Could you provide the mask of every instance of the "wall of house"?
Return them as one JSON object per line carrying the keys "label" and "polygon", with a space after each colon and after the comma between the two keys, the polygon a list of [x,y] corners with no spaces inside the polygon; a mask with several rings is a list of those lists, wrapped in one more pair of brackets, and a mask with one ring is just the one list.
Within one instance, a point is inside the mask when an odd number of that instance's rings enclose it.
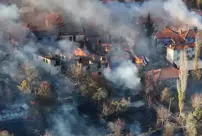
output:
{"label": "wall of house", "polygon": [[[172,62],[176,61],[180,59],[180,54],[181,50],[175,50],[168,48],[167,49],[167,56],[166,57],[169,62],[174,63]],[[193,59],[194,55],[195,55],[194,48],[186,48],[186,51],[185,49],[187,56],[188,60],[191,59],[189,60]]]}
{"label": "wall of house", "polygon": [[54,60],[48,59],[42,56],[34,55],[33,56],[33,60],[37,61],[38,63],[39,61],[40,66],[48,72],[50,72],[51,75],[56,75],[60,73],[61,73],[61,65],[56,65],[55,67],[56,61],[57,60]]}
{"label": "wall of house", "polygon": [[[84,40],[84,35],[75,35],[76,39],[77,42],[80,41]],[[74,35],[64,35],[66,36],[62,36],[62,38],[69,40],[71,36],[72,41],[73,41],[73,37]]]}
{"label": "wall of house", "polygon": [[169,62],[173,63],[174,59],[174,50],[173,50],[169,48],[167,48],[167,53],[166,58]]}

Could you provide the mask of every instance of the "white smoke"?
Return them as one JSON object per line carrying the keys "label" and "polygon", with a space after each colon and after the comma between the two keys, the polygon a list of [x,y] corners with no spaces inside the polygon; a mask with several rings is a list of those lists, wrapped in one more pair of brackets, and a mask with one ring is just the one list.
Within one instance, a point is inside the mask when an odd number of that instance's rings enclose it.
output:
{"label": "white smoke", "polygon": [[140,84],[140,78],[138,76],[138,68],[130,61],[125,61],[121,63],[120,64],[120,65],[112,71],[109,72],[107,69],[104,70],[104,74],[107,79],[118,85],[124,86],[128,88],[133,89],[137,88]]}
{"label": "white smoke", "polygon": [[181,0],[165,0],[167,1],[161,0],[153,0],[151,1],[145,2],[142,6],[134,8],[134,15],[137,17],[141,16],[143,17],[147,17],[148,13],[150,13],[152,17],[160,19],[166,24],[164,25],[183,25],[196,26],[201,28],[201,17],[192,11],[189,11],[187,7],[183,1]]}

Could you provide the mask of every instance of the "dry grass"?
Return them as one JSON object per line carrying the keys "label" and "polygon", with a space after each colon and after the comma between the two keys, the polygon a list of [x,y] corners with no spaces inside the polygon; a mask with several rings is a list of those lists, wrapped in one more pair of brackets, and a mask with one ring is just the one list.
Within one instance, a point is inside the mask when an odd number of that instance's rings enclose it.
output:
{"label": "dry grass", "polygon": [[161,101],[169,102],[171,95],[172,95],[170,91],[167,87],[165,87],[162,92],[161,95]]}
{"label": "dry grass", "polygon": [[196,109],[201,107],[202,105],[202,94],[196,93],[198,94],[194,94],[192,97],[192,107]]}
{"label": "dry grass", "polygon": [[0,134],[0,136],[15,136],[13,134],[9,134],[9,132],[7,131],[1,131]]}
{"label": "dry grass", "polygon": [[192,114],[189,114],[186,120],[186,132],[187,136],[196,136],[197,134],[196,127],[196,123],[197,123]]}
{"label": "dry grass", "polygon": [[173,136],[174,134],[174,124],[169,123],[167,122],[164,126],[163,136]]}
{"label": "dry grass", "polygon": [[159,124],[163,124],[169,119],[170,115],[170,114],[167,108],[163,107],[159,107],[157,110],[158,124],[161,123]]}
{"label": "dry grass", "polygon": [[180,116],[184,107],[184,102],[186,90],[187,84],[187,78],[188,74],[187,59],[186,52],[184,51],[182,51],[180,55],[180,69],[179,80],[177,82],[178,99],[178,103],[180,114]]}

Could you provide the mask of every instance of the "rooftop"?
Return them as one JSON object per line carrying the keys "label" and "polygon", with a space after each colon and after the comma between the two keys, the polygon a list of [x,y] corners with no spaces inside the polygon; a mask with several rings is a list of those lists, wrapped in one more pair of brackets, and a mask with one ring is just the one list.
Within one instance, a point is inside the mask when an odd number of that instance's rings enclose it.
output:
{"label": "rooftop", "polygon": [[165,28],[162,30],[158,32],[157,32],[156,36],[158,39],[165,38],[170,38],[172,39],[174,43],[182,43],[187,41],[184,39],[189,38],[195,38],[196,34],[195,30],[193,29],[186,29],[182,30],[178,29],[178,31],[170,28],[168,27],[166,28]]}
{"label": "rooftop", "polygon": [[155,82],[159,81],[164,80],[175,78],[178,78],[179,76],[179,70],[172,67],[168,67],[168,68],[157,69],[153,69],[151,70],[146,73],[146,77],[153,80]]}

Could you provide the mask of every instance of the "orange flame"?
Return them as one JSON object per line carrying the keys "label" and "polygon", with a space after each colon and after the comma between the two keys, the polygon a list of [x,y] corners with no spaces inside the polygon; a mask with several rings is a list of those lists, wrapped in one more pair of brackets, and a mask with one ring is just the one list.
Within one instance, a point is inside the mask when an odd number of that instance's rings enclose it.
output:
{"label": "orange flame", "polygon": [[82,49],[78,48],[74,51],[73,55],[74,53],[74,56],[87,56],[87,55]]}
{"label": "orange flame", "polygon": [[134,54],[135,62],[135,63],[141,65],[145,65],[143,59],[140,58],[135,55]]}

